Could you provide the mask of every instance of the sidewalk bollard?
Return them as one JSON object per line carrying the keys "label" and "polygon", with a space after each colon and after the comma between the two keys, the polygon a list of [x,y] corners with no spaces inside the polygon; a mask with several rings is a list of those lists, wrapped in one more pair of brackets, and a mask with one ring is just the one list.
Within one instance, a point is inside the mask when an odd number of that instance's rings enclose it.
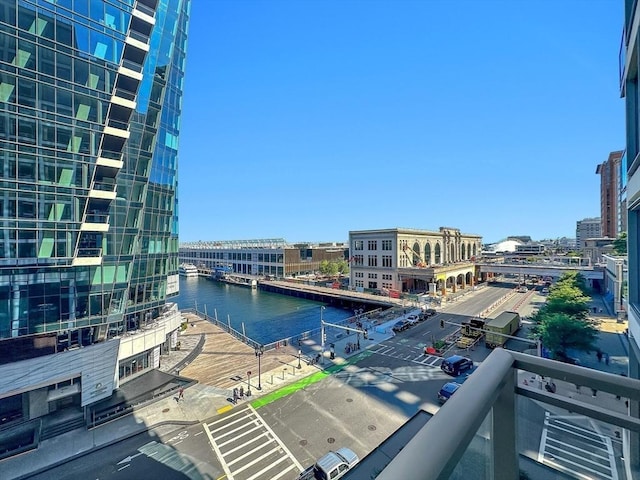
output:
{"label": "sidewalk bollard", "polygon": [[273,377],[273,373],[271,376],[271,384],[272,386],[274,382]]}
{"label": "sidewalk bollard", "polygon": [[286,368],[283,369],[282,379],[283,381],[285,380],[285,376]]}

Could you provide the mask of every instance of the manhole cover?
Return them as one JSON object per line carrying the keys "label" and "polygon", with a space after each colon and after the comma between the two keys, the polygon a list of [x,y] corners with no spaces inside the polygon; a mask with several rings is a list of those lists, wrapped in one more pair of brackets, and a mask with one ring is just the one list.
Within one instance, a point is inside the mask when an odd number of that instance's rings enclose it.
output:
{"label": "manhole cover", "polygon": [[377,427],[374,425],[368,425],[368,430],[373,431],[375,431]]}
{"label": "manhole cover", "polygon": [[335,438],[331,437],[330,436],[327,440],[328,443],[331,444],[335,443]]}
{"label": "manhole cover", "polygon": [[308,440],[303,439],[299,441],[300,446],[306,446],[308,442],[306,441]]}
{"label": "manhole cover", "polygon": [[346,401],[349,402],[353,402],[353,399],[351,398],[347,398]]}
{"label": "manhole cover", "polygon": [[170,408],[166,408],[161,411],[164,413],[166,413],[170,411]]}

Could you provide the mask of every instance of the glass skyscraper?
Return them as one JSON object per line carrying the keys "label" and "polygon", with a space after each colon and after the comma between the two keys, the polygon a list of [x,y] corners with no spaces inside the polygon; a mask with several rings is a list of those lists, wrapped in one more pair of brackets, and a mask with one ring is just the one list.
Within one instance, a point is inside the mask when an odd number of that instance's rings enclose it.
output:
{"label": "glass skyscraper", "polygon": [[177,158],[190,0],[0,0],[0,267],[0,416],[5,422],[30,420],[63,408],[80,409],[109,396],[123,381],[158,365],[161,353],[174,345],[181,318],[176,306],[166,300],[178,293]]}

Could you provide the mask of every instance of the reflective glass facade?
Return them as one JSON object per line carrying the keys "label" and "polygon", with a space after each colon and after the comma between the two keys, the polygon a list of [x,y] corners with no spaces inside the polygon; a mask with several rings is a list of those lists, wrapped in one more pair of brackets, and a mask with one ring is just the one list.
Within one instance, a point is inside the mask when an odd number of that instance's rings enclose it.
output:
{"label": "reflective glass facade", "polygon": [[99,343],[160,317],[167,298],[177,293],[173,280],[178,274],[177,185],[177,155],[190,0],[0,0],[0,237],[0,364]]}

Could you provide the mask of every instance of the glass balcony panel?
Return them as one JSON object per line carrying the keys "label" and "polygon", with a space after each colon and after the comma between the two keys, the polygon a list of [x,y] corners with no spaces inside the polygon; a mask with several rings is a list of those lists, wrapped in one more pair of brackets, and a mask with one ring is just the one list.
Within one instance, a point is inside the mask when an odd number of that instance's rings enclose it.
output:
{"label": "glass balcony panel", "polygon": [[450,476],[450,480],[467,480],[472,478],[475,480],[491,480],[491,460],[492,442],[491,435],[492,415],[490,414],[485,417],[484,421],[478,430],[465,451],[461,459]]}

